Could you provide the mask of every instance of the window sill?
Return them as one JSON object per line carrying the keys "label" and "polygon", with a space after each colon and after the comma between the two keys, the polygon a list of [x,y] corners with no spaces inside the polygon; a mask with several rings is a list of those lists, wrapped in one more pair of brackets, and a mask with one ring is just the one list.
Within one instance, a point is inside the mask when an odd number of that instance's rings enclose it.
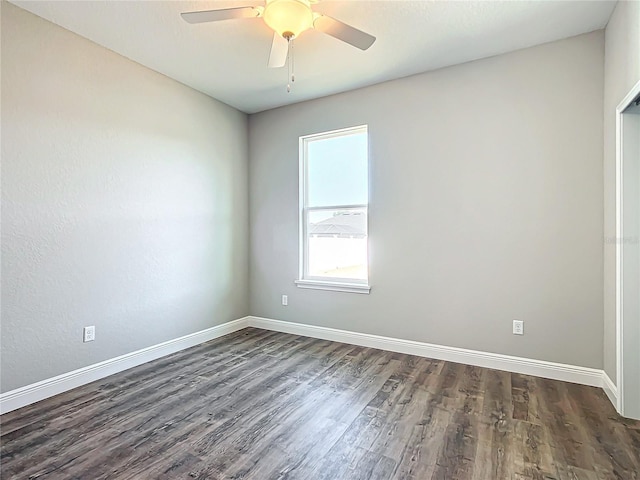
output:
{"label": "window sill", "polygon": [[307,280],[296,280],[295,284],[300,288],[344,292],[348,293],[369,294],[371,289],[369,285],[364,284],[344,283],[331,282]]}

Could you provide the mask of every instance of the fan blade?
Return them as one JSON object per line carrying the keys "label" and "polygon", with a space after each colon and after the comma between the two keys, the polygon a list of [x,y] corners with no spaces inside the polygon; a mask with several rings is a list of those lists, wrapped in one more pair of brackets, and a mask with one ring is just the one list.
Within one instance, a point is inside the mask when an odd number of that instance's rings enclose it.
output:
{"label": "fan blade", "polygon": [[276,33],[274,33],[268,64],[268,68],[278,68],[283,67],[286,63],[287,58],[288,54],[288,41],[283,37]]}
{"label": "fan blade", "polygon": [[180,13],[182,17],[187,23],[194,24],[243,18],[251,18],[260,16],[260,11],[253,7],[239,7],[237,8],[233,8],[213,10],[189,12]]}
{"label": "fan blade", "polygon": [[362,50],[366,50],[375,42],[376,38],[362,31],[328,16],[320,15],[314,20],[314,28]]}

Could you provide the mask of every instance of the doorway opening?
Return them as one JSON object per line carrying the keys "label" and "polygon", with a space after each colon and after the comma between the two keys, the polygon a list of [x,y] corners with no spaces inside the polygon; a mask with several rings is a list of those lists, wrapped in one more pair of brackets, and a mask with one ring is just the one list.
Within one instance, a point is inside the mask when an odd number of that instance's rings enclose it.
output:
{"label": "doorway opening", "polygon": [[617,107],[617,239],[617,331],[617,366],[618,412],[625,417],[640,419],[640,81]]}

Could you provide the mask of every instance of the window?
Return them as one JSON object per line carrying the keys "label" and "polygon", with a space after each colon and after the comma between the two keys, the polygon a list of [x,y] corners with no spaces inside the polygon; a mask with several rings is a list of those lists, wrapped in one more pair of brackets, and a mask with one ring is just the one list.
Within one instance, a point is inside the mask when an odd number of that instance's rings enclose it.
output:
{"label": "window", "polygon": [[300,137],[300,279],[296,282],[299,287],[325,289],[368,294],[368,221],[368,135],[366,125],[332,132]]}

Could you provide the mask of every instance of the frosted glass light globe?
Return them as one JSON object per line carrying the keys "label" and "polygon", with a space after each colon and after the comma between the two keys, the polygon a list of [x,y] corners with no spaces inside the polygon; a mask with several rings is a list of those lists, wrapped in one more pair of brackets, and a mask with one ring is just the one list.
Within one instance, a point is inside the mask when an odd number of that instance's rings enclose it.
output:
{"label": "frosted glass light globe", "polygon": [[298,35],[313,26],[314,15],[308,2],[304,0],[267,0],[263,16],[265,23],[272,29],[281,36],[285,37],[298,37]]}

